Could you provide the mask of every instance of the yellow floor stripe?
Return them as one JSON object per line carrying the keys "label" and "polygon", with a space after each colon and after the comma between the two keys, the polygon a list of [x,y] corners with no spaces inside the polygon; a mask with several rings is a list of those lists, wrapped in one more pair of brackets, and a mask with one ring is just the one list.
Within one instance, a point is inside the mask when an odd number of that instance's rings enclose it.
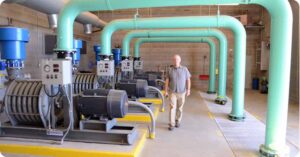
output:
{"label": "yellow floor stripe", "polygon": [[[151,122],[151,118],[150,118],[149,114],[128,114],[123,118],[117,118],[117,121],[122,122],[141,122],[146,123]],[[156,120],[158,116],[159,110],[159,108],[155,107],[154,110],[154,119]]]}
{"label": "yellow floor stripe", "polygon": [[118,152],[102,151],[86,150],[82,150],[67,148],[63,148],[44,146],[31,146],[27,145],[7,144],[0,144],[0,152],[4,153],[23,154],[35,155],[44,156],[65,157],[69,156],[76,157],[88,156],[89,157],[138,157],[138,156],[141,151],[146,140],[146,137],[147,131],[143,129],[141,138],[138,142],[132,152]]}
{"label": "yellow floor stripe", "polygon": [[145,129],[143,132],[143,134],[141,139],[135,148],[132,152],[132,153],[134,156],[135,157],[141,156],[140,155],[141,153],[143,148],[146,141],[147,135],[146,136],[147,132]]}
{"label": "yellow floor stripe", "polygon": [[137,100],[142,103],[153,103],[155,105],[161,105],[162,104],[162,100],[158,98],[141,98]]}
{"label": "yellow floor stripe", "polygon": [[210,119],[214,119],[214,115],[210,112],[208,112],[208,116]]}
{"label": "yellow floor stripe", "polygon": [[220,137],[223,137],[223,133],[219,130],[216,130],[216,134]]}
{"label": "yellow floor stripe", "polygon": [[258,116],[252,113],[251,113],[257,120],[261,120],[262,119]]}

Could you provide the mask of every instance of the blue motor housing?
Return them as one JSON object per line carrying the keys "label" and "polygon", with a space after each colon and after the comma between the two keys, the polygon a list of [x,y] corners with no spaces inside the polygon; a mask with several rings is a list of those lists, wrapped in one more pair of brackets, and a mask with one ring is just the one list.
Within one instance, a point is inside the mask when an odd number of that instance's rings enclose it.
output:
{"label": "blue motor housing", "polygon": [[6,60],[7,62],[7,66],[10,67],[16,68],[20,67],[24,67],[22,62],[26,59],[26,44],[29,40],[29,32],[27,29],[14,27],[1,27],[0,30],[0,44],[1,58]]}
{"label": "blue motor housing", "polygon": [[78,39],[79,40],[74,39],[73,43],[73,47],[76,51],[73,55],[73,64],[79,64],[80,60],[80,52],[82,51],[80,51],[83,46],[82,40]]}
{"label": "blue motor housing", "polygon": [[115,48],[113,49],[112,50],[113,56],[115,65],[117,66],[121,64],[122,56],[121,58],[122,52],[123,51],[119,48]]}
{"label": "blue motor housing", "polygon": [[100,45],[94,45],[94,50],[96,58],[96,61],[100,61],[100,57],[101,47]]}

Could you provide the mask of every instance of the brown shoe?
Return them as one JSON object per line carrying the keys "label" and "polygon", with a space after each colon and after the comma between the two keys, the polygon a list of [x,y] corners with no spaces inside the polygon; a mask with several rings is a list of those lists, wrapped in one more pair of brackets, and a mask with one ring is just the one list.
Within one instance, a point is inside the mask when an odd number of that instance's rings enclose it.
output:
{"label": "brown shoe", "polygon": [[176,122],[175,127],[178,128],[180,127],[180,123]]}
{"label": "brown shoe", "polygon": [[173,131],[174,130],[174,126],[169,126],[168,130],[169,128],[169,131]]}

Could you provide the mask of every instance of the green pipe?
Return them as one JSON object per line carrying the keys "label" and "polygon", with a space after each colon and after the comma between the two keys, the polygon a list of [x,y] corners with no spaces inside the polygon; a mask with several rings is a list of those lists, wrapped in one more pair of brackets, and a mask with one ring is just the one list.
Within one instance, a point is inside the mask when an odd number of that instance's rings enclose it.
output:
{"label": "green pipe", "polygon": [[289,86],[290,76],[291,54],[292,32],[292,27],[293,17],[291,7],[288,0],[275,0],[271,2],[254,0],[253,3],[260,4],[264,6],[269,12],[271,17],[271,35],[270,33],[271,41],[270,59],[269,68],[269,87],[266,126],[265,144],[261,146],[260,150],[261,154],[279,154],[281,157],[285,150],[286,140],[287,117],[288,111]]}
{"label": "green pipe", "polygon": [[[118,30],[125,29],[140,29],[179,28],[189,28],[210,27],[227,28],[233,31],[234,37],[234,55],[234,67],[233,98],[232,112],[228,115],[231,120],[240,121],[244,119],[244,98],[245,76],[246,52],[246,32],[243,25],[235,18],[228,16],[193,16],[191,17],[180,17],[158,18],[129,19],[115,20],[106,25],[101,34],[102,48],[102,55],[109,55],[111,52],[111,37],[114,32]],[[225,104],[227,100],[226,96],[218,95],[215,101],[220,104]]]}
{"label": "green pipe", "polygon": [[72,51],[73,47],[73,42],[72,44],[73,36],[73,26],[75,18],[82,12],[88,11],[111,10],[138,8],[162,7],[175,6],[208,5],[231,4],[247,4],[249,0],[189,0],[185,1],[179,0],[163,0],[165,1],[157,0],[83,0],[69,0],[69,1],[60,12],[58,20],[58,26],[57,47],[57,51]]}
{"label": "green pipe", "polygon": [[134,49],[135,53],[138,53],[139,55],[139,50],[140,46],[144,43],[157,43],[161,42],[170,43],[187,43],[185,42],[194,43],[207,43],[210,47],[210,60],[211,60],[209,68],[209,77],[210,75],[209,82],[209,87],[208,91],[215,91],[215,85],[216,75],[215,71],[216,67],[216,47],[214,42],[211,38],[195,37],[162,37],[160,38],[140,38],[135,42]]}
{"label": "green pipe", "polygon": [[[271,40],[270,61],[269,84],[268,107],[266,126],[266,136],[265,143],[260,150],[261,154],[269,154],[273,153],[277,154],[283,150],[283,145],[285,145],[287,112],[289,88],[291,48],[292,30],[292,14],[291,7],[287,0],[274,0],[271,2],[268,0],[220,0],[216,1],[208,0],[189,0],[185,1],[179,0],[132,0],[128,1],[124,0],[70,0],[68,4],[63,8],[59,15],[57,40],[58,44],[57,51],[72,51],[73,43],[72,44],[73,36],[73,27],[74,21],[77,15],[84,11],[112,10],[117,9],[142,8],[177,6],[209,5],[226,4],[257,4],[262,6],[268,10],[271,16]],[[244,91],[238,96],[244,96]]]}
{"label": "green pipe", "polygon": [[[129,56],[130,45],[130,41],[134,38],[141,37],[215,37],[218,39],[219,43],[220,54],[219,65],[219,69],[218,90],[218,96],[221,97],[226,97],[226,84],[227,62],[227,39],[224,33],[223,32],[216,29],[201,29],[203,30],[196,29],[198,30],[195,29],[191,30],[154,30],[132,31],[128,33],[127,33],[123,40],[123,42],[122,49],[123,47],[122,54],[124,56]],[[139,51],[134,51],[134,57],[138,57],[141,55],[137,52]],[[215,58],[214,57],[210,57],[210,63],[216,62]],[[216,91],[214,90],[208,90],[208,93],[213,93]],[[214,85],[215,87],[215,83],[213,81]],[[210,84],[212,83],[211,81]]]}

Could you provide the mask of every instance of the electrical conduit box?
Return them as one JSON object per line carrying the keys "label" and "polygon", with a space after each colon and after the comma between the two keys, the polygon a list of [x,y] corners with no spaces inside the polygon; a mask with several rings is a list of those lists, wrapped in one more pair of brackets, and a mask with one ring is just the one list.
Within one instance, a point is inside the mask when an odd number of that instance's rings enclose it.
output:
{"label": "electrical conduit box", "polygon": [[143,61],[134,61],[134,69],[137,70],[142,70],[143,68]]}
{"label": "electrical conduit box", "polygon": [[41,68],[42,72],[42,83],[46,85],[60,85],[71,84],[72,82],[72,61],[70,60],[63,60],[56,59],[58,60],[42,60],[42,64]]}
{"label": "electrical conduit box", "polygon": [[97,61],[97,76],[114,76],[114,61],[112,60],[100,60],[102,61]]}
{"label": "electrical conduit box", "polygon": [[131,60],[123,60],[121,63],[121,68],[122,72],[133,72],[133,61]]}

